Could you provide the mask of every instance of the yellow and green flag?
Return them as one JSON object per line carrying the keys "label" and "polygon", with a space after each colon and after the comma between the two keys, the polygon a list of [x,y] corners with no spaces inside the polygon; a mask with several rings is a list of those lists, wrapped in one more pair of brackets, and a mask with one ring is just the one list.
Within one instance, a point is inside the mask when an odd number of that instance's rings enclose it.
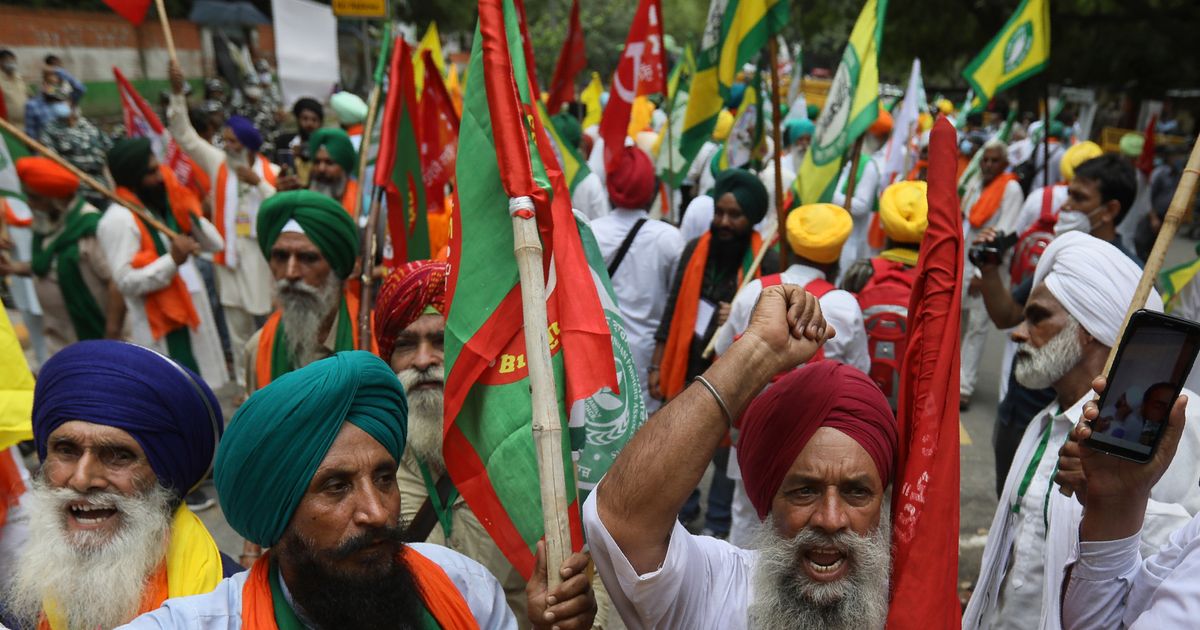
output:
{"label": "yellow and green flag", "polygon": [[717,71],[720,93],[727,98],[739,71],[745,63],[755,57],[772,36],[780,32],[788,20],[790,0],[728,0],[722,21]]}
{"label": "yellow and green flag", "polygon": [[1048,61],[1050,50],[1049,0],[1023,0],[1016,11],[997,35],[965,69],[963,75],[973,89],[977,101],[981,104],[986,103],[997,93],[1018,83],[1042,70]]}
{"label": "yellow and green flag", "polygon": [[852,144],[877,119],[879,88],[877,59],[882,43],[882,36],[887,0],[867,0],[854,26],[830,88],[827,100],[817,120],[812,144],[798,170],[798,180],[801,184],[801,200],[804,204],[830,201],[839,176],[843,158]]}
{"label": "yellow and green flag", "polygon": [[718,83],[718,63],[721,47],[722,17],[730,0],[712,0],[710,6],[702,39],[700,52],[695,59],[695,70],[687,90],[689,95],[684,115],[683,129],[679,144],[679,152],[689,164],[710,138],[720,112],[724,106],[724,99],[720,93]]}
{"label": "yellow and green flag", "polygon": [[[1181,293],[1182,289],[1190,283],[1200,271],[1200,257],[1192,261],[1170,268],[1159,273],[1158,282],[1166,312],[1171,312],[1177,305],[1176,297]],[[1198,257],[1200,255],[1200,244],[1196,249]]]}

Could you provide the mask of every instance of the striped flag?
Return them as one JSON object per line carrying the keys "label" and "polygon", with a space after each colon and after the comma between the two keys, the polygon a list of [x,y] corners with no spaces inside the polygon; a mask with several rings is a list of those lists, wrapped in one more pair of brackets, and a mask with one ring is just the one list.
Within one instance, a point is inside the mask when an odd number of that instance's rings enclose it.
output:
{"label": "striped flag", "polygon": [[789,0],[730,0],[725,8],[722,22],[717,71],[720,95],[728,99],[734,80],[744,64],[754,58],[773,36],[781,31],[786,24],[789,16]]}
{"label": "striped flag", "polygon": [[680,153],[689,162],[695,159],[700,150],[710,139],[718,117],[724,106],[724,99],[720,93],[718,82],[718,61],[720,53],[722,22],[726,7],[730,0],[711,0],[705,28],[701,42],[701,49],[695,60],[695,71],[688,90],[689,96],[684,116],[683,129],[680,140]]}
{"label": "striped flag", "polygon": [[123,120],[128,136],[134,138],[145,137],[150,140],[152,149],[158,160],[170,168],[180,183],[187,187],[193,187],[194,174],[198,168],[194,163],[178,146],[172,137],[166,131],[161,121],[153,109],[128,81],[115,65],[112,69],[117,84],[123,112]]}

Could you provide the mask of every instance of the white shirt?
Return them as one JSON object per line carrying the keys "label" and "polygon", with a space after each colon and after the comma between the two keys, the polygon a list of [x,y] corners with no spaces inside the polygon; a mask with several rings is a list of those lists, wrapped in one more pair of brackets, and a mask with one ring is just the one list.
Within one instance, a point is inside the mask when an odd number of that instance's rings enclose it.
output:
{"label": "white shirt", "polygon": [[[1092,398],[1090,392],[1064,413],[1056,416],[1057,401],[1045,409],[1026,429],[1011,466],[986,542],[979,579],[963,618],[963,628],[1058,628],[1062,572],[1076,543],[1083,509],[1075,498],[1063,495],[1052,483],[1058,451],[1081,414],[1084,403]],[[1188,521],[1200,508],[1200,460],[1200,408],[1188,408],[1188,422],[1174,462],[1152,491],[1141,539],[1142,547],[1148,554],[1166,541],[1170,533]],[[1023,497],[1018,499],[1019,489],[1048,427],[1050,435]],[[1019,503],[1019,513],[1012,510]]]}
{"label": "white shirt", "polygon": [[607,591],[626,626],[630,629],[742,630],[748,627],[747,610],[753,598],[752,578],[758,552],[741,549],[727,542],[710,537],[691,535],[676,521],[662,566],[654,571],[639,575],[609,533],[598,516],[594,491],[583,505],[583,522],[593,559]]}
{"label": "white shirt", "polygon": [[[209,630],[239,630],[242,626],[242,591],[250,571],[244,571],[221,581],[213,591],[207,594],[168,599],[161,608],[140,616],[121,628],[133,630],[168,629]],[[504,593],[496,579],[480,564],[461,554],[441,546],[423,543],[412,543],[410,547],[442,568],[461,593],[482,630],[507,630],[517,628],[515,617],[505,602]]]}
{"label": "white shirt", "polygon": [[591,222],[599,218],[608,215],[611,211],[610,201],[604,185],[596,173],[591,172],[580,181],[575,190],[571,195],[572,206],[583,213]]}
{"label": "white shirt", "polygon": [[[825,358],[845,363],[867,373],[871,367],[863,316],[860,306],[854,296],[844,290],[836,289],[827,293],[819,299],[822,312],[826,320],[838,334],[824,345]],[[715,350],[719,354],[725,352],[737,336],[741,335],[748,326],[751,313],[762,291],[762,280],[754,279],[732,301],[728,320],[716,332]],[[816,279],[826,279],[824,273],[815,268],[799,264],[793,264],[781,274],[782,283],[803,287]]]}
{"label": "white shirt", "polygon": [[[645,376],[648,372],[655,345],[654,335],[660,324],[668,299],[676,268],[685,245],[679,230],[660,220],[647,220],[639,231],[612,279],[612,284],[625,324],[628,345],[640,375]],[[592,221],[590,225],[606,264],[610,264],[627,235],[637,221],[648,216],[645,210],[617,209],[610,214]],[[643,397],[649,405],[648,378],[642,378]]]}
{"label": "white shirt", "polygon": [[[1034,189],[1025,200],[1017,214],[1016,219],[1010,223],[1009,230],[1020,236],[1031,227],[1039,219],[1042,209],[1045,187]],[[1051,211],[1056,217],[1068,197],[1068,186],[1055,184],[1052,189],[1051,196]]]}
{"label": "white shirt", "polygon": [[[854,195],[849,210],[852,217],[853,227],[850,235],[843,247],[839,265],[841,270],[847,270],[854,262],[871,257],[871,251],[867,241],[870,221],[880,194],[882,149],[874,153],[863,167],[854,191]],[[845,192],[850,165],[847,161],[836,184],[831,203],[845,208]]]}

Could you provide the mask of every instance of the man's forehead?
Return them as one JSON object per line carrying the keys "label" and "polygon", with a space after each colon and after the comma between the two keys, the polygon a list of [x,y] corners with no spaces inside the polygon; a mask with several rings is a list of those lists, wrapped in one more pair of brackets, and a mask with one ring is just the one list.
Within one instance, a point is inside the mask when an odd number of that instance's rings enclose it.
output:
{"label": "man's forehead", "polygon": [[734,211],[741,212],[741,208],[735,195],[731,192],[726,192],[715,201],[715,207],[719,208],[725,211]]}
{"label": "man's forehead", "polygon": [[319,248],[311,241],[307,235],[296,232],[283,232],[278,237],[272,249],[280,249],[292,252],[313,252],[320,253]]}
{"label": "man's forehead", "polygon": [[426,313],[417,318],[414,322],[404,329],[403,334],[419,336],[431,335],[445,332],[445,319],[442,315],[433,313]]}
{"label": "man's forehead", "polygon": [[331,469],[343,470],[358,469],[364,466],[373,466],[388,461],[395,463],[394,458],[381,443],[364,430],[350,422],[343,422],[340,430],[318,468],[317,473]]}
{"label": "man's forehead", "polygon": [[817,477],[830,481],[852,480],[858,478],[868,478],[875,483],[881,483],[879,472],[870,454],[858,441],[838,429],[830,427],[819,427],[797,457],[788,472],[788,476]]}
{"label": "man's forehead", "polygon": [[1053,314],[1066,310],[1061,303],[1050,290],[1044,280],[1037,284],[1032,290],[1026,303],[1026,309],[1034,306],[1039,307]]}
{"label": "man's forehead", "polygon": [[64,423],[49,434],[49,441],[69,441],[77,443],[94,442],[106,445],[123,445],[133,447],[140,451],[140,446],[130,433],[122,429],[108,425],[82,420],[71,420]]}

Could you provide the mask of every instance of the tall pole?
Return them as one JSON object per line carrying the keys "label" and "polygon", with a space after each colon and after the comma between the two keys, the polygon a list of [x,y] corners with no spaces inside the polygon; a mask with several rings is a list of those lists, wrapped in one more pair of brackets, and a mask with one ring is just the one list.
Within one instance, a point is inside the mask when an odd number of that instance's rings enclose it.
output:
{"label": "tall pole", "polygon": [[1044,90],[1043,95],[1044,119],[1043,130],[1043,186],[1050,186],[1054,183],[1049,180],[1049,165],[1050,161],[1049,150],[1050,115],[1049,86],[1049,79],[1044,77],[1043,86]]}
{"label": "tall pole", "polygon": [[[785,233],[787,212],[784,206],[781,157],[782,152],[780,126],[781,122],[777,42],[775,37],[771,37],[769,41],[770,73],[772,85],[771,94],[772,103],[773,137],[774,183],[778,233]],[[789,248],[781,243],[779,250],[781,271],[788,268]]]}
{"label": "tall pole", "polygon": [[857,179],[861,152],[864,140],[864,136],[860,135],[855,141],[851,150],[849,170],[845,192],[844,208],[852,214],[852,205],[853,199],[857,185]]}
{"label": "tall pole", "polygon": [[164,0],[155,0],[157,12],[159,17],[160,25],[163,31],[165,42],[171,64],[178,65],[178,61],[173,38],[164,4]]}
{"label": "tall pole", "polygon": [[[373,282],[377,240],[376,235],[378,228],[384,190],[380,187],[373,186],[365,229],[362,238],[362,255],[360,267],[360,307],[357,324],[359,328],[359,349],[369,350],[371,348],[370,301]],[[380,99],[384,71],[393,48],[389,21],[384,26],[380,55],[373,75],[374,83],[369,99],[368,114],[364,126],[359,154],[358,179],[360,186],[366,186],[366,173],[368,162],[368,156]],[[357,220],[361,212],[362,194],[355,195],[353,216]]]}

